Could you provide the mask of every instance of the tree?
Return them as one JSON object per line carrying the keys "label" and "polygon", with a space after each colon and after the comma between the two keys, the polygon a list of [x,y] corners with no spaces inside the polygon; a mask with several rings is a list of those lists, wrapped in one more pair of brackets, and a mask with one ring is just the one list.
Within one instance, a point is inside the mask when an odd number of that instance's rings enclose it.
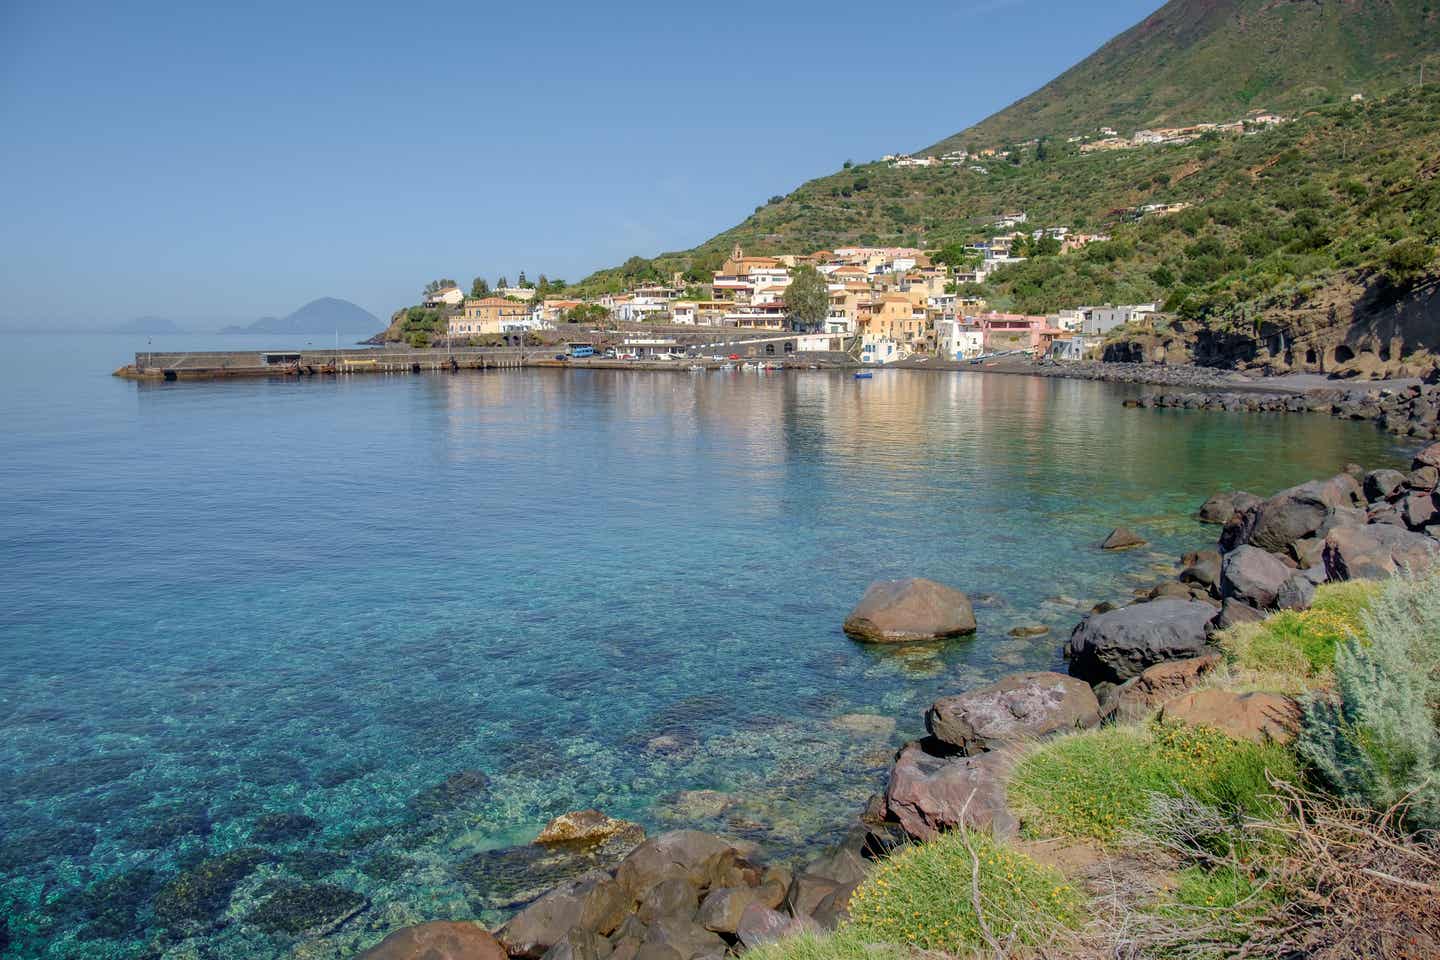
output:
{"label": "tree", "polygon": [[496,288],[498,291],[509,287],[508,279],[503,274],[497,279]]}
{"label": "tree", "polygon": [[485,278],[477,276],[473,279],[470,293],[471,299],[481,299],[489,296],[490,290],[488,282]]}
{"label": "tree", "polygon": [[452,288],[458,288],[458,284],[454,280],[448,279],[433,280],[426,284],[423,292],[426,297],[444,290]]}
{"label": "tree", "polygon": [[785,302],[790,322],[796,330],[805,331],[818,329],[823,325],[829,309],[829,294],[824,276],[812,266],[804,265],[793,270],[790,285],[786,288]]}
{"label": "tree", "polygon": [[984,261],[979,253],[967,249],[963,243],[956,241],[947,244],[938,251],[931,254],[931,259],[937,262],[945,264],[953,268],[972,267]]}

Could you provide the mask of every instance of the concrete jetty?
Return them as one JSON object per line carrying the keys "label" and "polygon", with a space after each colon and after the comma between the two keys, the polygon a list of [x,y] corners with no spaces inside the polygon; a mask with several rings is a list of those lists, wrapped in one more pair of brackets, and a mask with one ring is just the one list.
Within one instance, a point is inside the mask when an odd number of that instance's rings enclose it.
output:
{"label": "concrete jetty", "polygon": [[531,365],[548,357],[553,364],[553,354],[545,354],[536,349],[504,348],[442,349],[416,348],[387,348],[383,349],[289,349],[252,351],[150,352],[136,353],[134,362],[116,370],[114,375],[131,379],[168,381],[238,377],[271,377],[356,374],[361,373],[411,373],[453,371],[463,369],[514,368]]}

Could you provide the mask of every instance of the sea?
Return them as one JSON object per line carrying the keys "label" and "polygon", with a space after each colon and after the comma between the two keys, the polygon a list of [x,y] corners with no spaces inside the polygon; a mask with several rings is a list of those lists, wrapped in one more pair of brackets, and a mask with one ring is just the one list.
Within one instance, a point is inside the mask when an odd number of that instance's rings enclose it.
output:
{"label": "sea", "polygon": [[[150,383],[110,375],[137,350],[304,346],[304,338],[8,334],[0,355],[0,954],[8,958],[345,958],[400,926],[431,918],[498,920],[576,865],[542,858],[530,841],[552,816],[591,807],[658,832],[685,825],[753,840],[773,860],[801,858],[834,839],[882,784],[895,748],[920,734],[930,701],[1021,670],[1062,669],[1061,644],[1087,610],[1172,576],[1181,553],[1213,544],[1218,530],[1195,521],[1196,507],[1215,490],[1271,491],[1358,464],[1402,466],[1408,451],[1373,426],[1323,417],[1127,409],[1122,400],[1152,388],[963,371],[876,370],[872,380],[824,370],[665,372],[559,369]],[[871,581],[916,575],[956,585],[976,600],[978,634],[945,643],[876,648],[847,640],[839,625]],[[1117,525],[1140,532],[1148,547],[1110,555],[1097,545]],[[1036,625],[1048,634],[1016,639],[1011,629]]]}

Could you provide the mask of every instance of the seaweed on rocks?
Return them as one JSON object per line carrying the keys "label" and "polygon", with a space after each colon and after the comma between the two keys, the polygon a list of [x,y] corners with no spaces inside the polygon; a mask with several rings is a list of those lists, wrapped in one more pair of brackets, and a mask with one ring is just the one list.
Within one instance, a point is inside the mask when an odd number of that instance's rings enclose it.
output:
{"label": "seaweed on rocks", "polygon": [[267,932],[297,935],[320,935],[333,931],[366,907],[368,902],[364,896],[354,891],[332,884],[307,885],[281,881],[268,884],[261,890],[262,900],[244,916],[245,921]]}
{"label": "seaweed on rocks", "polygon": [[183,932],[194,932],[217,924],[228,906],[237,886],[258,867],[272,858],[264,849],[247,847],[233,850],[204,860],[175,877],[160,890],[154,901],[155,919],[162,925]]}
{"label": "seaweed on rocks", "polygon": [[316,819],[304,814],[289,812],[273,812],[260,815],[251,830],[250,838],[253,842],[270,844],[291,842],[313,833],[320,825]]}
{"label": "seaweed on rocks", "polygon": [[429,816],[444,813],[484,799],[488,794],[489,778],[482,770],[470,769],[453,773],[440,783],[420,791],[409,802],[410,808],[419,816]]}

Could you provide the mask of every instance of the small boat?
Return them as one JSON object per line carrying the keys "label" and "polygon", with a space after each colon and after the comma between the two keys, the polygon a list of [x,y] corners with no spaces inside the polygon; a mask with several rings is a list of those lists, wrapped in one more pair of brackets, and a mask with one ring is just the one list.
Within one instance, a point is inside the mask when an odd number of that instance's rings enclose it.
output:
{"label": "small boat", "polygon": [[873,373],[866,371],[862,372],[856,372],[854,375],[854,379],[873,379]]}

